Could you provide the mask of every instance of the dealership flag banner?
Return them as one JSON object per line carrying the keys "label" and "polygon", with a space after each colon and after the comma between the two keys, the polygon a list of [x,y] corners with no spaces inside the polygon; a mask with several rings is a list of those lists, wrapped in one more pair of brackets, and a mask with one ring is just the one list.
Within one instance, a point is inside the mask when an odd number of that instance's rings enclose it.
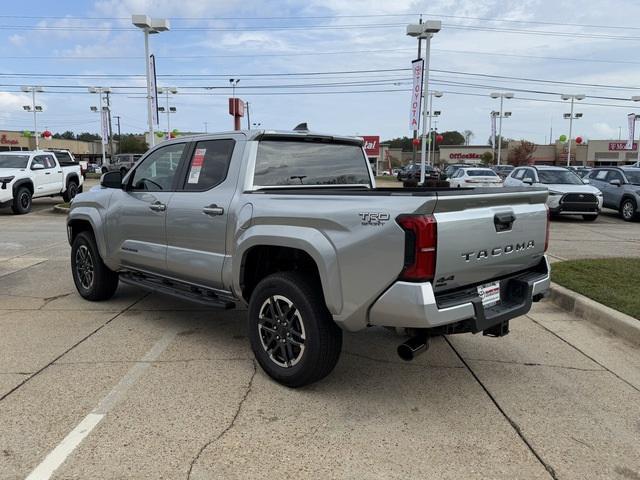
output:
{"label": "dealership flag banner", "polygon": [[494,146],[495,148],[496,138],[496,116],[492,114],[490,118],[491,118],[491,135],[492,143]]}
{"label": "dealership flag banner", "polygon": [[108,144],[110,135],[109,128],[108,111],[105,106],[105,108],[103,108],[101,112],[102,118],[102,136],[101,134],[102,139],[101,139],[103,144]]}
{"label": "dealership flag banner", "polygon": [[418,59],[413,61],[412,62],[412,67],[413,83],[411,103],[410,114],[410,131],[418,131],[420,124],[421,102],[423,83],[423,59]]}
{"label": "dealership flag banner", "polygon": [[159,125],[158,103],[157,90],[156,68],[155,63],[155,57],[152,53],[149,57],[150,74],[151,92],[152,107],[153,119],[155,125]]}
{"label": "dealership flag banner", "polygon": [[625,148],[627,150],[633,150],[635,133],[635,127],[636,115],[632,113],[633,114],[628,114],[628,125],[629,135]]}

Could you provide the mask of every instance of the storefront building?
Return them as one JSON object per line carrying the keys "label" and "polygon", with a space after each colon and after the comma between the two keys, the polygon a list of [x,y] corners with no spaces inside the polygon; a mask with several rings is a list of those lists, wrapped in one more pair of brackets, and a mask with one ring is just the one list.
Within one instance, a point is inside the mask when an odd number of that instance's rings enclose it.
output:
{"label": "storefront building", "polygon": [[[101,163],[102,157],[102,151],[100,141],[92,142],[73,140],[39,137],[39,149],[63,149],[71,151],[78,160],[86,160],[90,162]],[[21,131],[0,130],[0,151],[16,151],[35,150],[36,146],[34,137],[25,137]],[[117,142],[114,140],[114,146],[117,151]],[[108,158],[109,145],[106,145],[107,153]]]}

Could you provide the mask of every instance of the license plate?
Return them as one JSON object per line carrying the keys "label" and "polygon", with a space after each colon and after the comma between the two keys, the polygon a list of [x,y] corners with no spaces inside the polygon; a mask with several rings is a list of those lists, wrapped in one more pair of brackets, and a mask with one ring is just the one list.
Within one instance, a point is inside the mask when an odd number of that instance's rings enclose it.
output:
{"label": "license plate", "polygon": [[497,281],[482,285],[477,287],[478,294],[482,301],[483,307],[490,307],[495,305],[500,302],[500,282]]}

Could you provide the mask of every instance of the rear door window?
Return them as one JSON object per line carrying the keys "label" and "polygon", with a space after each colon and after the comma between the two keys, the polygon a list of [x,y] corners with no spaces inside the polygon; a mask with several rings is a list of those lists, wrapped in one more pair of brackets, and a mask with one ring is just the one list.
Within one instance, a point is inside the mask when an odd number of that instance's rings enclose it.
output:
{"label": "rear door window", "polygon": [[609,182],[613,180],[618,180],[622,183],[624,183],[624,179],[621,173],[617,171],[613,170],[608,171],[607,180]]}
{"label": "rear door window", "polygon": [[235,140],[231,139],[221,139],[197,142],[189,163],[187,175],[184,186],[184,190],[197,191],[207,190],[220,184],[226,177],[231,158],[235,144]]}
{"label": "rear door window", "polygon": [[297,141],[273,139],[259,141],[254,177],[254,185],[258,187],[265,186],[335,185],[362,185],[371,186],[367,162],[362,149],[359,145],[308,141]]}

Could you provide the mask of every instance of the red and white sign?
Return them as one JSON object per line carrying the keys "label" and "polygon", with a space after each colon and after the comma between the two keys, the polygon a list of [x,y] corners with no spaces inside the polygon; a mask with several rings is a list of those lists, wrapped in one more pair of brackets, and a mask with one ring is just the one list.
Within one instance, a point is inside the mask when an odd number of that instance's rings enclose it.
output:
{"label": "red and white sign", "polygon": [[410,114],[410,131],[419,131],[420,121],[421,105],[423,81],[423,59],[413,60],[412,64],[413,86],[412,90]]}
{"label": "red and white sign", "polygon": [[633,146],[632,148],[628,148],[627,149],[628,145],[626,142],[619,141],[621,142],[609,142],[608,146],[608,150],[610,151],[631,150],[637,150],[637,146],[638,144],[637,142],[633,142]]}
{"label": "red and white sign", "polygon": [[481,159],[481,155],[476,153],[452,153],[448,155],[450,159]]}
{"label": "red and white sign", "polygon": [[0,137],[0,144],[13,145],[15,145],[19,143],[19,141],[14,139],[10,139],[5,135],[7,134],[2,134]]}
{"label": "red and white sign", "polygon": [[379,155],[380,151],[380,136],[363,136],[364,144],[364,148],[367,156],[373,156],[375,157]]}

